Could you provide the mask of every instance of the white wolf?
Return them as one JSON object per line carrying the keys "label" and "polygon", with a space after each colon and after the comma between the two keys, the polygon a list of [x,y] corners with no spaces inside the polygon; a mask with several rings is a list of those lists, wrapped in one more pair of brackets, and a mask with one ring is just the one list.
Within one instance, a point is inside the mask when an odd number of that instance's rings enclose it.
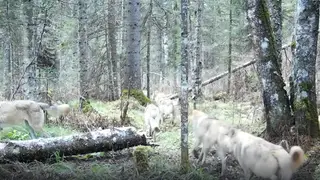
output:
{"label": "white wolf", "polygon": [[59,118],[61,116],[66,116],[71,110],[70,106],[67,104],[61,104],[59,105],[54,105],[49,107],[51,108],[46,109],[46,110],[50,116],[51,116],[55,118]]}
{"label": "white wolf", "polygon": [[44,132],[43,128],[44,124],[44,113],[43,109],[45,109],[49,108],[49,105],[45,103],[42,103],[29,100],[17,100],[13,101],[0,101],[0,129],[7,126],[20,125],[24,123],[26,124],[27,128],[29,128],[29,134],[32,139],[36,139],[34,130],[40,133],[42,133],[40,134],[47,137],[49,136],[48,134]]}
{"label": "white wolf", "polygon": [[159,108],[162,116],[162,120],[166,119],[170,119],[171,124],[175,124],[176,113],[177,109],[176,110],[175,103],[177,106],[177,102],[174,101],[170,99],[169,100],[169,96],[164,94],[165,93],[160,93],[156,91],[153,96],[153,100],[154,99],[156,104]]}
{"label": "white wolf", "polygon": [[160,132],[160,126],[162,119],[160,111],[158,107],[153,104],[148,104],[145,109],[144,116],[145,125],[145,129],[150,137],[153,137],[153,140],[156,141],[156,133],[159,132]]}
{"label": "white wolf", "polygon": [[[200,121],[195,129],[195,140],[193,154],[197,157],[196,153],[196,149],[202,142],[202,148],[198,162],[202,161],[201,162],[201,164],[204,164],[206,157],[207,154],[212,148],[215,149],[218,156],[221,161],[222,165],[221,176],[225,174],[224,173],[226,168],[226,154],[232,152],[232,147],[231,134],[235,131],[232,131],[233,127],[227,123],[208,117],[208,115],[204,114],[201,115],[203,116],[198,116]],[[195,124],[196,126],[196,121]]]}
{"label": "white wolf", "polygon": [[[304,162],[304,152],[300,146],[292,146],[288,153],[281,145],[276,145],[265,140],[261,138],[234,128],[234,133],[230,136],[232,140],[233,145],[233,149],[232,153],[238,161],[244,172],[245,179],[248,180],[252,177],[252,173],[259,177],[266,178],[273,180],[281,179],[282,180],[290,180],[293,174]],[[283,146],[286,147],[287,145]]]}

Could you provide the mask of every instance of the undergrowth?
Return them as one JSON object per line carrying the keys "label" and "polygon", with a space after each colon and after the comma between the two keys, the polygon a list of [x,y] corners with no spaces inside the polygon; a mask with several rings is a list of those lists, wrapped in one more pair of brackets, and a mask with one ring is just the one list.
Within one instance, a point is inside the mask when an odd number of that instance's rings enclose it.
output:
{"label": "undergrowth", "polygon": [[[66,158],[58,156],[54,157],[53,163],[42,163],[38,162],[26,164],[24,163],[16,163],[0,165],[0,174],[5,175],[6,179],[56,179],[81,180],[90,179],[95,180],[104,179],[142,179],[140,180],[149,179],[188,179],[218,179],[222,165],[211,156],[206,159],[206,163],[202,166],[198,164],[191,153],[193,141],[192,125],[190,123],[189,130],[189,143],[190,171],[186,174],[181,174],[179,169],[180,159],[180,127],[164,128],[157,136],[157,140],[158,147],[149,148],[148,152],[148,165],[149,169],[140,173],[137,169],[134,159],[134,153],[135,147],[115,152],[111,152],[93,153],[89,155],[77,155],[72,158]],[[198,105],[198,109],[203,111],[220,120],[229,122],[234,124],[240,128],[257,134],[263,130],[265,126],[261,118],[261,106],[257,106],[253,107],[250,103],[239,103],[215,101],[209,101]],[[119,120],[120,113],[119,109],[121,102],[117,101],[108,103],[104,103],[99,101],[91,101],[91,105],[100,115],[107,118],[101,120],[110,119]],[[131,107],[128,113],[132,120],[132,124],[138,128],[143,128],[143,112],[144,108],[138,103],[133,100],[130,100]],[[67,135],[79,132],[76,128],[72,128],[72,122],[71,126],[67,128],[61,124],[50,125],[46,125],[45,130],[54,136],[60,136]],[[9,128],[0,132],[0,139],[18,139],[20,140],[29,138],[26,131]],[[237,164],[232,159],[227,162],[228,165],[227,170],[229,174],[228,179],[238,179],[243,176],[242,171]],[[320,168],[314,167],[314,177],[319,177]],[[319,164],[315,159],[314,166]]]}

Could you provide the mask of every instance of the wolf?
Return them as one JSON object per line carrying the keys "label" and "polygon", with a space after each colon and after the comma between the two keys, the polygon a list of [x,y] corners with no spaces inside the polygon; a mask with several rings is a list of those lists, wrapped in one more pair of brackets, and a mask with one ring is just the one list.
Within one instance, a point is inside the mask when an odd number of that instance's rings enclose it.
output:
{"label": "wolf", "polygon": [[257,137],[249,133],[242,131],[238,129],[233,129],[233,134],[232,132],[230,136],[232,143],[232,153],[239,163],[244,172],[245,179],[247,180],[251,179],[252,175],[254,174],[259,177],[266,178],[273,180],[281,179],[282,180],[290,180],[293,174],[304,162],[304,152],[300,146],[292,146],[289,151],[289,152],[282,147],[288,148],[286,141],[285,143],[281,142],[280,145],[276,145],[263,139],[264,138]]}
{"label": "wolf", "polygon": [[145,126],[145,130],[146,130],[148,135],[153,138],[154,141],[156,141],[156,133],[160,132],[160,125],[162,121],[162,118],[161,113],[159,109],[156,105],[152,104],[148,104],[145,109],[144,116]]}
{"label": "wolf", "polygon": [[62,116],[66,116],[71,110],[70,106],[67,104],[62,104],[58,105],[55,105],[51,106],[48,108],[46,110],[50,116],[54,117],[55,118],[60,118]]}
{"label": "wolf", "polygon": [[230,154],[232,151],[232,142],[231,137],[233,126],[225,122],[211,118],[207,117],[201,119],[197,128],[196,131],[195,138],[196,136],[196,141],[194,145],[194,149],[193,151],[195,156],[195,148],[201,144],[202,142],[202,147],[199,159],[197,160],[203,165],[205,161],[206,157],[206,156],[211,148],[215,149],[218,156],[222,163],[221,176],[223,176],[226,168],[226,162],[227,154]]}
{"label": "wolf", "polygon": [[49,137],[49,135],[43,130],[44,122],[44,110],[49,108],[50,106],[48,104],[34,101],[30,100],[16,100],[12,101],[0,101],[0,128],[2,131],[3,127],[17,125],[22,125],[24,122],[29,130],[29,134],[32,140],[36,138],[35,133],[35,131],[39,132],[42,136]]}

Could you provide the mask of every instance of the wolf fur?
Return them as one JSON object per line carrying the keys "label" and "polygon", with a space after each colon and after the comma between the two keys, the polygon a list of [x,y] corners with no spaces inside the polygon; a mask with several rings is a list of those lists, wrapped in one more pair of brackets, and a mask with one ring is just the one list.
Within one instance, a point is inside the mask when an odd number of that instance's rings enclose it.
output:
{"label": "wolf fur", "polygon": [[49,107],[51,108],[46,109],[46,110],[50,116],[51,116],[55,118],[59,118],[61,116],[66,116],[71,110],[70,106],[67,104],[61,104],[59,105],[54,105]]}
{"label": "wolf fur", "polygon": [[194,137],[194,141],[193,154],[196,158],[199,158],[197,151],[198,150],[200,145],[202,145],[204,135],[208,129],[207,128],[206,126],[210,124],[209,123],[208,121],[205,121],[209,124],[203,124],[201,127],[199,126],[202,121],[207,118],[208,118],[208,115],[205,113],[201,111],[197,110],[194,109],[192,112],[192,116],[191,120],[193,132]]}
{"label": "wolf fur", "polygon": [[29,134],[32,139],[36,139],[34,130],[42,134],[42,136],[47,136],[48,138],[48,134],[44,132],[43,128],[44,124],[44,112],[43,110],[48,108],[50,107],[48,104],[44,103],[37,102],[29,100],[17,100],[13,101],[0,101],[0,129],[4,128],[2,127],[17,125],[22,125],[24,122],[29,129]]}
{"label": "wolf fur", "polygon": [[146,108],[145,109],[144,115],[145,125],[145,130],[146,130],[148,135],[153,138],[154,141],[156,141],[156,133],[159,132],[160,132],[160,125],[162,121],[162,118],[161,113],[159,109],[156,105],[152,104],[148,104]]}
{"label": "wolf fur", "polygon": [[195,147],[193,152],[195,153],[195,148],[201,144],[202,142],[202,148],[198,162],[202,161],[201,162],[201,164],[204,164],[207,155],[209,151],[213,148],[215,149],[218,156],[221,161],[222,165],[221,176],[223,176],[226,168],[226,154],[232,152],[232,142],[230,133],[234,133],[231,131],[233,127],[227,123],[212,118],[206,117],[203,115],[196,129],[196,135],[195,133],[196,138]]}
{"label": "wolf fur", "polygon": [[293,174],[304,162],[304,152],[300,146],[292,146],[288,153],[281,145],[276,145],[265,140],[261,138],[234,128],[234,133],[230,136],[233,142],[233,146],[232,153],[235,157],[244,171],[245,179],[249,180],[252,176],[254,174],[259,177],[266,178],[273,180],[279,179],[284,180],[290,180]]}

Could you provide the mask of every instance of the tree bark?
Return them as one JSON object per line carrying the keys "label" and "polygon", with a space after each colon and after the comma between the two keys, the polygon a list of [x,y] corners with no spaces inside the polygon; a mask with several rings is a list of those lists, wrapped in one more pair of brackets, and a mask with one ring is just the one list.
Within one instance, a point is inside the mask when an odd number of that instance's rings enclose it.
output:
{"label": "tree bark", "polygon": [[116,3],[115,5],[116,1],[114,0],[109,0],[108,3],[108,27],[109,43],[110,47],[109,49],[111,53],[110,55],[111,55],[110,59],[111,59],[112,72],[111,76],[112,75],[112,100],[116,100],[119,99],[118,86],[118,79],[117,72],[119,68],[118,69],[117,63],[118,59],[117,52],[117,43],[116,39],[117,35],[116,26],[116,17],[115,19],[116,13],[116,8],[115,10]]}
{"label": "tree bark", "polygon": [[293,73],[294,95],[293,105],[295,120],[299,134],[309,135],[312,137],[319,137],[320,134],[319,129],[319,125],[317,112],[316,95],[316,85],[315,81],[316,75],[316,68],[317,46],[319,23],[319,2],[312,0],[298,0],[297,4],[296,15],[297,15],[296,20],[295,36],[296,38],[296,51],[295,56],[293,62]]}
{"label": "tree bark", "polygon": [[83,154],[106,151],[115,151],[139,145],[147,145],[145,135],[139,135],[135,132],[129,127],[123,128],[107,129],[100,131],[94,131],[86,133],[61,137],[49,138],[44,138],[31,140],[21,141],[11,141],[0,143],[0,162],[4,162],[7,160],[25,162],[30,162],[35,160],[39,161],[43,161],[54,156],[57,152],[61,155],[67,156],[72,155]]}
{"label": "tree bark", "polygon": [[37,100],[37,87],[38,83],[36,77],[36,67],[34,49],[34,34],[36,33],[34,29],[34,25],[33,14],[33,1],[28,1],[30,2],[26,2],[24,6],[27,20],[27,31],[28,51],[28,60],[26,68],[27,76],[26,97],[26,99],[35,100]]}
{"label": "tree bark", "polygon": [[172,61],[174,73],[174,89],[178,89],[178,84],[177,86],[178,80],[177,82],[178,63],[179,57],[178,42],[180,37],[179,30],[178,20],[179,14],[178,3],[177,1],[179,0],[174,0],[173,5],[173,19],[174,17],[173,23],[172,40],[172,47],[173,45],[172,52]]}
{"label": "tree bark", "polygon": [[181,66],[181,86],[180,91],[181,97],[180,95],[181,117],[181,168],[182,172],[187,172],[188,170],[189,164],[188,143],[188,88],[188,70],[189,68],[188,49],[188,0],[181,0]]}
{"label": "tree bark", "polygon": [[140,66],[141,68],[140,59],[140,37],[141,39],[140,30],[140,0],[129,0],[128,3],[128,12],[129,16],[128,21],[128,29],[129,27],[128,36],[128,41],[127,58],[126,79],[125,77],[124,89],[139,90],[141,90],[141,75]]}
{"label": "tree bark", "polygon": [[88,87],[87,79],[88,69],[87,65],[88,61],[88,51],[87,32],[87,5],[85,0],[80,0],[78,1],[79,5],[79,40],[79,47],[80,55],[79,59],[80,73],[80,95],[84,96],[84,97],[88,98],[88,93],[87,95]]}
{"label": "tree bark", "polygon": [[282,60],[281,56],[282,42],[282,0],[267,0],[269,11],[270,13],[271,23],[274,34],[276,45],[276,50],[278,58],[278,63],[281,71],[282,69]]}
{"label": "tree bark", "polygon": [[253,41],[255,53],[255,57],[258,59],[257,64],[257,71],[259,79],[261,83],[262,94],[264,106],[265,113],[265,117],[267,122],[267,135],[270,137],[274,137],[283,135],[283,133],[288,132],[290,127],[291,117],[288,95],[284,87],[285,86],[278,61],[278,57],[276,48],[276,44],[272,29],[267,6],[266,0],[248,0],[249,6],[248,15],[249,21],[252,27],[253,35]]}
{"label": "tree bark", "polygon": [[202,80],[202,58],[201,54],[202,50],[202,20],[203,4],[203,0],[198,0],[197,3],[198,8],[196,12],[197,25],[196,28],[196,56],[194,68],[193,79],[194,77],[193,84],[193,91],[194,105],[193,103],[194,109],[196,109],[196,105],[198,101],[202,96],[201,86]]}
{"label": "tree bark", "polygon": [[229,43],[228,56],[229,56],[228,59],[228,73],[229,71],[228,77],[227,92],[230,96],[231,86],[231,78],[232,72],[231,74],[232,62],[232,6],[233,8],[232,4],[232,0],[230,0],[229,15],[229,40],[228,45]]}

